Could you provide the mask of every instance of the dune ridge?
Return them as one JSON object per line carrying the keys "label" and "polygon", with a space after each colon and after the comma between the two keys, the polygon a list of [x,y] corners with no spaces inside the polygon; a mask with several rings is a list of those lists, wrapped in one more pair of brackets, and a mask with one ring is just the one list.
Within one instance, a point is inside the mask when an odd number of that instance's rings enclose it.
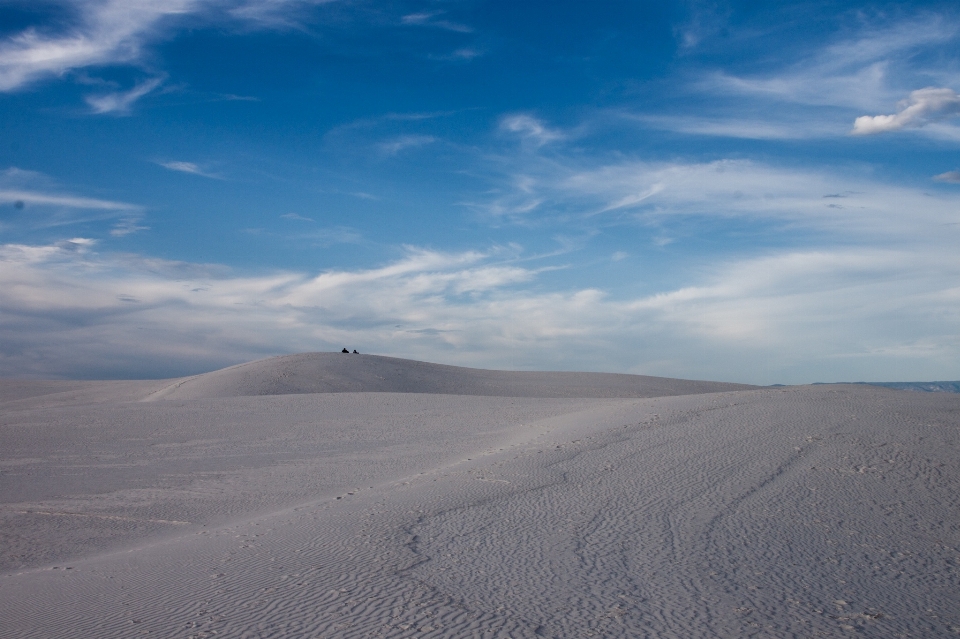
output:
{"label": "dune ridge", "polygon": [[148,399],[188,399],[295,394],[355,392],[393,392],[511,397],[577,398],[630,398],[693,394],[752,389],[752,385],[623,374],[571,372],[507,371],[477,369],[422,362],[413,360],[373,355],[332,353],[304,353],[263,359],[176,381],[151,395]]}

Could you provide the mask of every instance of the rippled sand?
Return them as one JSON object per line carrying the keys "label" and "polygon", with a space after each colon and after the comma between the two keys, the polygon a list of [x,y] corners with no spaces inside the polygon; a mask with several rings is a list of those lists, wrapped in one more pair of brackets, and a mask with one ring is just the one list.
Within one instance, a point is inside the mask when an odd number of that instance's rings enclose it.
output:
{"label": "rippled sand", "polygon": [[155,382],[0,382],[0,637],[420,637],[927,637],[960,634],[960,395],[912,393],[865,386],[751,387],[618,375],[474,371],[378,357],[314,354],[267,360],[187,379]]}

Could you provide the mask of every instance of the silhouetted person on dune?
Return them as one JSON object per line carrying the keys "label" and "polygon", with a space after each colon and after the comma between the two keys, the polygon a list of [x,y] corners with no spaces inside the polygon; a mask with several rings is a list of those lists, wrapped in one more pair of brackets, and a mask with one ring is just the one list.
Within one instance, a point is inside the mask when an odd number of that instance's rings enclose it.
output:
{"label": "silhouetted person on dune", "polygon": [[347,348],[343,348],[343,351],[342,349],[341,353],[345,353],[349,354],[349,350]]}

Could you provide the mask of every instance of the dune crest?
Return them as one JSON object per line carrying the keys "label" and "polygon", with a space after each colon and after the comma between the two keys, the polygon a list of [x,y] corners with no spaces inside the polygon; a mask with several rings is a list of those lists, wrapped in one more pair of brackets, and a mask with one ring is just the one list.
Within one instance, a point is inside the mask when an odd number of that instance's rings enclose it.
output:
{"label": "dune crest", "polygon": [[486,370],[437,364],[383,356],[334,353],[304,353],[267,358],[179,380],[146,397],[147,401],[166,399],[184,400],[251,396],[353,392],[389,392],[484,396],[562,398],[637,398],[682,395],[752,389],[757,387],[743,384],[689,380],[625,374],[569,372],[509,371]]}

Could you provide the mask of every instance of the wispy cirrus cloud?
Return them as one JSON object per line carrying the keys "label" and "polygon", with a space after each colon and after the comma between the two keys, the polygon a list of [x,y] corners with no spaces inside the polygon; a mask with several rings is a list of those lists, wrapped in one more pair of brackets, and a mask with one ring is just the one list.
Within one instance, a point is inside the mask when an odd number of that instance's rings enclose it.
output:
{"label": "wispy cirrus cloud", "polygon": [[809,376],[828,359],[836,379],[876,379],[914,374],[955,376],[960,347],[953,312],[960,301],[960,263],[941,254],[851,247],[828,250],[795,251],[718,263],[702,281],[640,297],[618,298],[600,288],[543,289],[539,271],[496,251],[447,253],[409,247],[405,256],[377,268],[328,271],[317,275],[286,271],[254,277],[237,276],[224,269],[97,252],[93,241],[77,238],[54,245],[0,245],[0,375],[136,375],[145,361],[164,362],[169,375],[195,372],[270,354],[337,348],[350,343],[368,352],[495,368],[614,370],[758,382],[834,381]]}
{"label": "wispy cirrus cloud", "polygon": [[166,161],[156,163],[168,170],[200,176],[215,179],[223,179],[221,176],[207,171],[195,163],[186,161]]}
{"label": "wispy cirrus cloud", "polygon": [[93,198],[64,192],[47,176],[39,172],[21,169],[17,167],[10,167],[0,172],[0,204],[13,203],[72,209],[96,210],[122,212],[140,211],[142,207],[130,203]]}
{"label": "wispy cirrus cloud", "polygon": [[524,114],[515,114],[504,117],[501,121],[500,126],[501,130],[518,135],[521,139],[531,142],[537,147],[556,141],[564,139],[565,134],[558,130],[549,128],[540,120],[532,116]]}
{"label": "wispy cirrus cloud", "polygon": [[960,26],[943,16],[929,15],[881,27],[864,27],[859,33],[840,39],[781,69],[765,75],[737,75],[720,72],[707,76],[700,84],[701,88],[714,92],[761,96],[786,102],[820,106],[836,106],[856,108],[873,108],[883,103],[898,90],[897,84],[909,79],[898,76],[908,72],[911,77],[936,75],[941,72],[936,67],[926,68],[911,61],[919,52],[932,49],[957,38]]}
{"label": "wispy cirrus cloud", "polygon": [[88,197],[66,192],[46,176],[40,173],[12,167],[0,172],[0,205],[12,205],[19,215],[0,220],[0,231],[15,228],[49,228],[94,221],[111,221],[115,224],[111,233],[116,236],[126,235],[146,228],[140,224],[143,214],[143,207],[125,202]]}
{"label": "wispy cirrus cloud", "polygon": [[403,135],[393,139],[379,144],[379,149],[382,154],[392,156],[397,154],[406,149],[422,147],[436,142],[436,138],[431,135]]}
{"label": "wispy cirrus cloud", "polygon": [[447,117],[456,113],[452,111],[437,111],[435,112],[422,112],[400,113],[392,112],[370,118],[361,118],[342,124],[333,127],[327,132],[326,136],[333,136],[355,130],[374,129],[384,125],[399,122],[422,122]]}
{"label": "wispy cirrus cloud", "polygon": [[72,70],[96,65],[133,63],[140,58],[144,44],[155,32],[165,19],[197,10],[202,3],[198,0],[94,0],[73,5],[76,22],[59,33],[31,28],[14,35],[0,44],[0,91],[14,91],[45,77],[60,76]]}
{"label": "wispy cirrus cloud", "polygon": [[906,241],[941,243],[942,226],[953,222],[960,198],[952,194],[926,192],[915,188],[893,185],[850,170],[785,167],[755,161],[727,159],[708,162],[657,162],[626,160],[582,166],[583,160],[572,161],[552,156],[546,159],[522,157],[512,171],[505,174],[493,198],[469,204],[479,212],[525,224],[641,225],[666,224],[685,219],[739,220],[788,226],[848,240],[877,242]]}
{"label": "wispy cirrus cloud", "polygon": [[[90,67],[116,65],[140,65],[148,44],[165,37],[189,15],[200,19],[207,15],[216,15],[259,28],[289,27],[295,23],[294,16],[300,8],[324,4],[335,0],[84,0],[78,3],[67,0],[53,0],[67,9],[72,21],[59,29],[49,26],[41,28],[31,27],[0,41],[0,92],[16,91],[45,78],[61,77],[72,71]],[[159,86],[158,80],[148,80],[127,91],[88,97],[87,101],[96,113],[124,113],[139,98]]]}
{"label": "wispy cirrus cloud", "polygon": [[[288,243],[305,244],[316,247],[327,247],[339,244],[361,244],[364,239],[362,234],[354,228],[343,226],[315,228],[297,231],[275,231],[262,228],[249,228],[242,231],[248,235],[274,237],[279,238]],[[279,216],[283,219],[314,223],[313,219],[295,214],[286,214]]]}
{"label": "wispy cirrus cloud", "polygon": [[139,211],[140,207],[132,204],[73,195],[0,188],[0,204],[20,202],[25,205],[40,205],[78,209],[113,211]]}
{"label": "wispy cirrus cloud", "polygon": [[92,95],[84,98],[95,114],[105,114],[128,115],[136,101],[158,88],[163,82],[163,78],[153,78],[135,85],[131,90],[98,95]]}
{"label": "wispy cirrus cloud", "polygon": [[234,19],[255,27],[261,28],[302,29],[303,12],[312,7],[339,2],[339,0],[222,0],[218,4],[226,6],[226,13]]}
{"label": "wispy cirrus cloud", "polygon": [[311,222],[315,222],[316,221],[312,218],[304,216],[294,213],[281,214],[280,217],[282,219],[286,219],[291,220]]}
{"label": "wispy cirrus cloud", "polygon": [[445,59],[458,60],[463,60],[468,61],[483,55],[483,51],[477,48],[469,47],[465,47],[454,50]]}
{"label": "wispy cirrus cloud", "polygon": [[472,33],[474,29],[469,26],[464,24],[448,20],[442,17],[446,13],[441,11],[433,11],[431,12],[421,12],[404,15],[401,19],[401,24],[411,26],[420,26],[437,28],[460,33]]}
{"label": "wispy cirrus cloud", "polygon": [[[705,69],[695,73],[688,90],[695,95],[709,94],[716,97],[714,104],[684,113],[683,107],[672,113],[627,115],[650,127],[692,135],[760,140],[794,140],[843,136],[849,131],[848,121],[866,110],[879,110],[920,85],[952,85],[960,81],[954,65],[933,62],[947,44],[958,42],[960,25],[952,15],[921,14],[910,19],[863,21],[858,27],[843,29],[826,44],[814,42],[788,60],[769,55],[765,70]],[[861,118],[854,133],[891,125],[881,115],[879,120]],[[927,129],[928,135],[948,139],[957,137],[952,130]],[[897,126],[903,119],[895,119],[892,124]]]}
{"label": "wispy cirrus cloud", "polygon": [[845,132],[845,124],[821,120],[799,119],[785,120],[717,116],[681,115],[620,114],[621,117],[636,121],[653,128],[694,135],[735,138],[750,140],[799,140],[838,136]]}
{"label": "wispy cirrus cloud", "polygon": [[150,229],[150,227],[141,223],[142,219],[142,215],[128,215],[117,221],[109,231],[109,235],[113,237],[122,237]]}

